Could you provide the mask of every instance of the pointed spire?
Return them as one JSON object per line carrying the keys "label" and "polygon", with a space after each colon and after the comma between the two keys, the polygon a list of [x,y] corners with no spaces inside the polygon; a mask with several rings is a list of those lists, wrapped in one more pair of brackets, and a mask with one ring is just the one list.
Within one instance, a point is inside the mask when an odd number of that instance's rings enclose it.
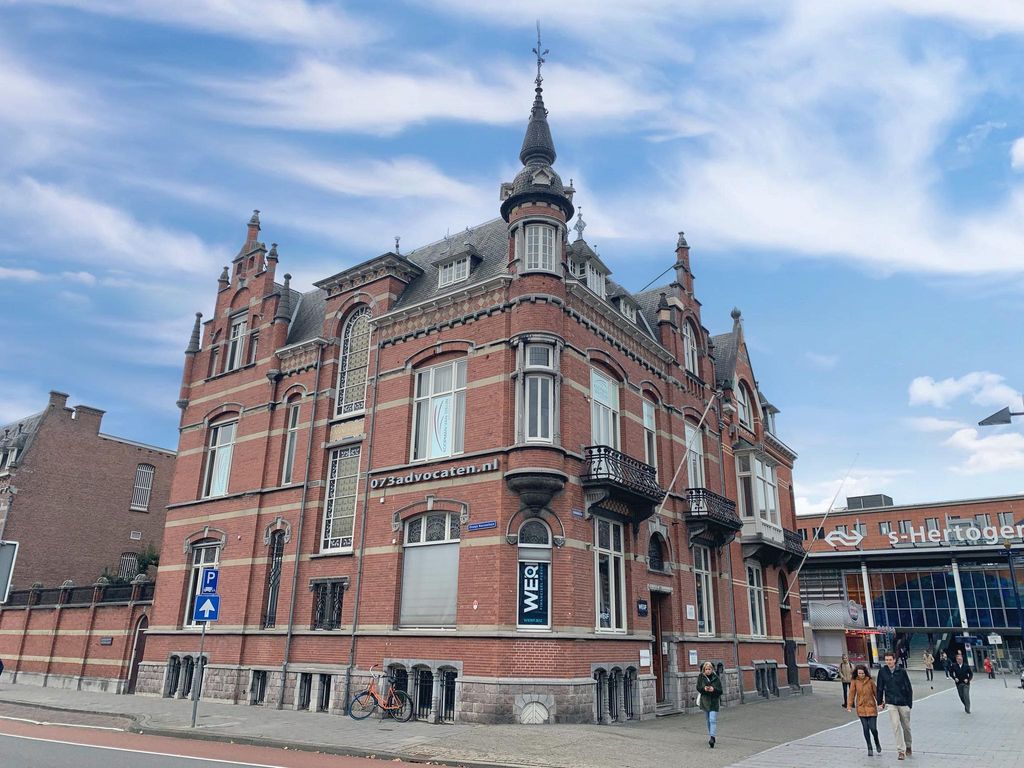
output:
{"label": "pointed spire", "polygon": [[229,271],[227,266],[225,265],[221,274],[218,280],[218,282],[222,284],[222,287],[226,286],[229,282]]}
{"label": "pointed spire", "polygon": [[274,319],[275,324],[279,320],[286,322],[290,322],[292,313],[291,304],[290,274],[286,273],[284,276],[284,282]]}
{"label": "pointed spire", "polygon": [[259,215],[260,211],[256,208],[248,223],[248,233],[247,240],[254,243],[257,239],[260,228],[260,220]]}
{"label": "pointed spire", "polygon": [[683,231],[679,231],[678,236],[677,244],[677,248],[689,247],[685,237],[685,233]]}
{"label": "pointed spire", "polygon": [[267,262],[277,262],[278,260],[277,243],[272,243],[271,248],[267,256]]}
{"label": "pointed spire", "polygon": [[520,153],[520,159],[523,165],[553,165],[556,155],[542,95],[542,82],[541,67],[546,61],[544,57],[549,51],[542,47],[538,20],[537,27],[538,38],[537,45],[533,50],[537,58],[537,75],[535,81],[535,96],[526,133]]}
{"label": "pointed spire", "polygon": [[193,328],[189,343],[185,351],[188,354],[194,354],[200,352],[201,324],[202,313],[198,311],[195,315],[195,319]]}

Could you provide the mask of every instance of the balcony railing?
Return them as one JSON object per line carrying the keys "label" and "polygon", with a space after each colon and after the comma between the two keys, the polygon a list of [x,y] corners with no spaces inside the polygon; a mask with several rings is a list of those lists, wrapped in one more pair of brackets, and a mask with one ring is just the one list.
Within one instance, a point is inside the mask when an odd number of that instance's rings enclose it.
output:
{"label": "balcony railing", "polygon": [[703,519],[734,531],[742,529],[742,523],[736,512],[736,503],[729,499],[705,488],[688,488],[686,491],[689,508],[688,517],[692,518]]}
{"label": "balcony railing", "polygon": [[778,545],[782,545],[784,541],[784,529],[779,525],[759,516],[745,519],[743,526],[743,536],[760,536],[765,539]]}
{"label": "balcony railing", "polygon": [[664,498],[666,493],[657,482],[655,468],[607,446],[589,446],[584,449],[586,462],[581,481],[587,484],[609,483],[631,494],[654,504],[658,503]]}
{"label": "balcony railing", "polygon": [[801,535],[796,531],[790,530],[784,528],[784,541],[787,551],[799,558],[803,558],[805,552]]}

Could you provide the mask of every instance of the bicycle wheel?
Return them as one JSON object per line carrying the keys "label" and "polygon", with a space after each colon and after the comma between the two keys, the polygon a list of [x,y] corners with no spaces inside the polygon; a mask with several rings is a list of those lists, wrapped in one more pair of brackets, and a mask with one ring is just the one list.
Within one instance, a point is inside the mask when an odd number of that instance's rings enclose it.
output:
{"label": "bicycle wheel", "polygon": [[355,696],[352,700],[349,707],[349,714],[353,719],[360,720],[367,718],[376,710],[378,705],[376,700],[369,691],[362,691]]}
{"label": "bicycle wheel", "polygon": [[394,690],[390,699],[389,706],[386,710],[389,716],[401,722],[406,722],[411,719],[413,712],[413,706],[411,698],[405,692],[398,690]]}

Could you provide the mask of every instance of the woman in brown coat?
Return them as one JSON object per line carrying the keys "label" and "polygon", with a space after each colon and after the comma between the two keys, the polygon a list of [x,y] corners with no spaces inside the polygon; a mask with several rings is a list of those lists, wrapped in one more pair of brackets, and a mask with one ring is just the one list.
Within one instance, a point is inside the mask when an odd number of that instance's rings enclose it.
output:
{"label": "woman in brown coat", "polygon": [[873,756],[872,741],[872,735],[874,740],[874,745],[880,755],[882,751],[877,730],[877,693],[875,683],[865,665],[857,665],[855,669],[848,699],[848,712],[856,705],[856,710],[861,722],[869,756]]}

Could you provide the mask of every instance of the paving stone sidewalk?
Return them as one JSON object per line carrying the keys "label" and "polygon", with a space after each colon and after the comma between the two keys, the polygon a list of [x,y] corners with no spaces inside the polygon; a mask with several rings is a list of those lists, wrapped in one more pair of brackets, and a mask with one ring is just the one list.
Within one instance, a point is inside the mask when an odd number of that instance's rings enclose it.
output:
{"label": "paving stone sidewalk", "polygon": [[[374,720],[357,722],[343,716],[201,702],[199,726],[194,732],[188,727],[192,705],[186,701],[33,687],[0,681],[0,715],[68,722],[80,717],[99,724],[101,716],[130,717],[136,730],[149,733],[284,746],[344,754],[468,765],[562,768],[722,768],[736,764],[749,768],[756,766],[812,766],[857,764],[860,733],[858,722],[841,707],[838,683],[816,683],[814,694],[768,703],[758,703],[722,710],[718,748],[708,750],[702,717],[689,715],[611,726],[581,725],[435,725]],[[993,704],[1002,693],[1001,681],[997,686],[978,686],[978,720],[972,723],[970,762],[975,765],[1018,766],[1016,762],[987,761],[981,758],[990,748],[1000,761],[1008,754],[992,731],[1000,721],[993,721]],[[938,736],[957,742],[956,732],[968,733],[968,724],[960,725],[955,692],[940,678],[935,691],[948,690],[935,698],[937,720],[951,719],[941,727],[955,732]],[[931,699],[915,707],[915,734],[924,750],[929,716],[925,710]],[[1024,691],[1009,689],[1000,706],[1016,705],[1024,714]],[[915,674],[915,689],[929,691],[926,683]],[[1022,731],[1023,719],[1008,736]],[[965,752],[952,752],[962,764]],[[947,765],[919,760],[918,765]]]}

